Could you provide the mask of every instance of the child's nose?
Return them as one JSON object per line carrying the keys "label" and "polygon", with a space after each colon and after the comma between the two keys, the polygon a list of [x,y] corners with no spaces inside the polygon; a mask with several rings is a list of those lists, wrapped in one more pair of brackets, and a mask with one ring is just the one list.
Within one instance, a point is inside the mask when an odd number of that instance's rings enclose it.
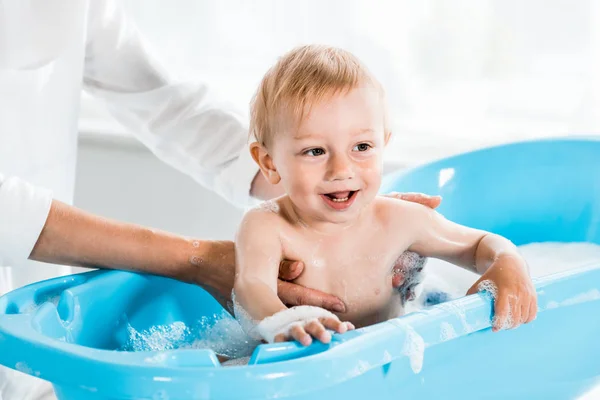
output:
{"label": "child's nose", "polygon": [[354,173],[352,163],[347,157],[341,156],[334,156],[330,158],[327,179],[332,181],[335,180],[341,180],[350,179],[354,177]]}

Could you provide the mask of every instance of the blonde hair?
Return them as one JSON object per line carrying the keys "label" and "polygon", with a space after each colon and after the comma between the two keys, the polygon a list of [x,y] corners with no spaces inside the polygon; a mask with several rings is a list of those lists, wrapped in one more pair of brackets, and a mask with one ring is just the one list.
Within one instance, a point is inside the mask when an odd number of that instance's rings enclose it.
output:
{"label": "blonde hair", "polygon": [[[278,61],[264,76],[251,103],[251,111],[250,132],[259,144],[267,147],[277,131],[290,122],[299,122],[310,111],[310,106],[318,102],[327,96],[349,91],[361,85],[370,85],[374,87],[385,97],[383,88],[359,59],[349,52],[338,48],[319,45],[307,45],[293,49],[282,57]],[[386,114],[385,133],[389,134]]]}

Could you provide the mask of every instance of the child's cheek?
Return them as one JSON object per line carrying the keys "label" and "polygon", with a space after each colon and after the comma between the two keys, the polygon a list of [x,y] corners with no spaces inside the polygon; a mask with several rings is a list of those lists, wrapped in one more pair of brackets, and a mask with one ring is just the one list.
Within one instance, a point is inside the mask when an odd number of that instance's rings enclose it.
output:
{"label": "child's cheek", "polygon": [[375,185],[379,185],[381,182],[382,170],[382,166],[378,159],[374,158],[364,163],[362,170],[366,181],[370,184]]}
{"label": "child's cheek", "polygon": [[317,176],[316,171],[309,167],[305,166],[297,169],[293,172],[293,176],[290,180],[292,181],[291,190],[295,193],[299,195],[305,195],[314,192],[315,188],[318,184]]}

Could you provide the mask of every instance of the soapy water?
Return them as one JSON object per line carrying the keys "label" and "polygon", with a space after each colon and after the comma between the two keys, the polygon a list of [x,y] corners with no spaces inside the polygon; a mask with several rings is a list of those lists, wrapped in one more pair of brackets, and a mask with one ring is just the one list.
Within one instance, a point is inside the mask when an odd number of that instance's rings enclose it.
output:
{"label": "soapy water", "polygon": [[[156,326],[139,332],[131,326],[128,327],[129,338],[120,350],[129,351],[158,351],[193,348],[198,349],[208,348],[233,360],[227,364],[244,364],[255,348],[260,342],[248,336],[237,321],[224,311],[222,314],[200,320],[192,326],[188,326],[181,322]],[[421,285],[421,296],[407,304],[407,312],[416,311],[427,306],[427,299],[432,303],[431,299],[435,297],[442,302],[441,307],[458,316],[461,323],[463,332],[457,332],[451,324],[441,326],[440,337],[442,341],[454,339],[458,334],[472,332],[472,327],[467,323],[464,310],[458,306],[444,301],[463,296],[470,287],[478,280],[478,275],[437,259],[430,259],[425,270],[427,272]],[[600,263],[600,246],[588,243],[536,243],[519,247],[520,252],[528,263],[532,277],[537,277],[595,263]],[[411,366],[416,373],[421,370],[423,360],[422,355],[424,348],[421,344],[422,339],[409,332],[405,344],[405,353],[410,358]],[[548,304],[547,309],[600,298],[600,291],[595,291],[555,304]],[[497,291],[492,282],[487,283],[481,282],[480,289],[487,295],[494,297]],[[503,328],[511,327],[511,320],[506,320]]]}
{"label": "soapy water", "polygon": [[26,314],[35,313],[42,305],[46,303],[50,303],[57,307],[59,303],[60,299],[60,294],[53,293],[55,294],[49,294],[41,297],[35,302],[30,304],[21,310],[19,312]]}
{"label": "soapy water", "polygon": [[145,330],[139,331],[128,324],[129,338],[119,350],[124,351],[160,351],[180,349],[212,349],[216,354],[231,358],[240,358],[249,356],[259,343],[245,334],[238,322],[224,311],[221,315],[215,315],[211,318],[204,318],[198,321],[191,327],[180,321],[165,325],[158,325]]}
{"label": "soapy water", "polygon": [[[544,243],[535,243],[519,246],[518,251],[528,263],[531,277],[536,278],[594,264],[600,264],[600,245],[589,243],[563,243],[548,242]],[[479,278],[476,273],[469,271],[442,260],[430,258],[424,271],[423,282],[418,289],[419,293],[415,301],[407,303],[406,312],[412,312],[442,302],[462,297]],[[485,295],[492,295],[487,290]]]}

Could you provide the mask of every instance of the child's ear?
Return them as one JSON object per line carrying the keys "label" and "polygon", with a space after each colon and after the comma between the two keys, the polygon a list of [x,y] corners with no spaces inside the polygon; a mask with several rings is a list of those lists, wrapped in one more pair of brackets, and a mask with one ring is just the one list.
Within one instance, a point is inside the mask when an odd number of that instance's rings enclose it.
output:
{"label": "child's ear", "polygon": [[264,147],[257,142],[250,143],[250,151],[252,156],[255,161],[259,166],[263,175],[267,180],[270,183],[274,185],[279,183],[281,179],[277,171],[272,158]]}
{"label": "child's ear", "polygon": [[387,146],[392,135],[392,133],[393,132],[389,131],[385,133],[385,137],[384,141],[385,139],[384,145]]}

